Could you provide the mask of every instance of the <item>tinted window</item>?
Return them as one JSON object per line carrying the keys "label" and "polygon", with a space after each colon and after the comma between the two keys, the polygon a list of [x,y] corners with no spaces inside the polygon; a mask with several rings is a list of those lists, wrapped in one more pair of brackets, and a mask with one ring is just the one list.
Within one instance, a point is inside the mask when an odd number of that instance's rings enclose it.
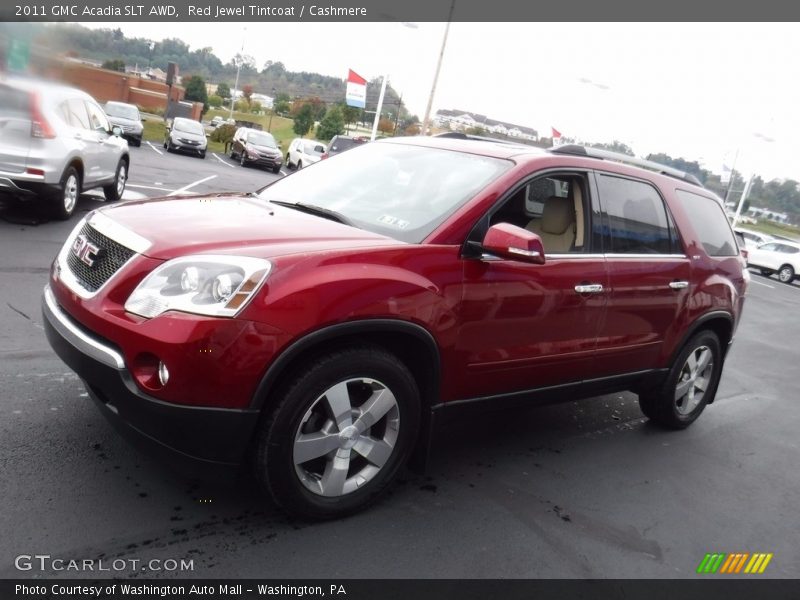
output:
{"label": "tinted window", "polygon": [[777,251],[779,244],[775,243],[769,243],[759,246],[759,249],[762,250],[773,251]]}
{"label": "tinted window", "polygon": [[737,246],[730,226],[721,205],[713,199],[682,190],[676,190],[676,195],[683,209],[689,217],[702,245],[709,256],[733,256],[738,254]]}
{"label": "tinted window", "polygon": [[608,253],[621,254],[671,254],[672,236],[664,202],[656,190],[649,184],[612,176],[599,175],[597,179],[600,197],[606,213],[606,225],[603,232],[605,239],[604,247]]}
{"label": "tinted window", "polygon": [[99,106],[91,102],[87,102],[87,107],[90,119],[91,127],[92,129],[106,131],[110,131],[110,126],[105,113]]}

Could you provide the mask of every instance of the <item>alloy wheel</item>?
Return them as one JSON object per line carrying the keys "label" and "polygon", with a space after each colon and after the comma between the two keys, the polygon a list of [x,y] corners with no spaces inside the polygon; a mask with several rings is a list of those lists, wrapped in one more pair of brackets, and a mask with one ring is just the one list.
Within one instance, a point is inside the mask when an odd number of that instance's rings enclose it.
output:
{"label": "alloy wheel", "polygon": [[678,413],[682,415],[687,415],[694,411],[702,401],[711,381],[714,368],[712,350],[707,346],[700,346],[690,353],[680,373],[674,394],[675,405]]}

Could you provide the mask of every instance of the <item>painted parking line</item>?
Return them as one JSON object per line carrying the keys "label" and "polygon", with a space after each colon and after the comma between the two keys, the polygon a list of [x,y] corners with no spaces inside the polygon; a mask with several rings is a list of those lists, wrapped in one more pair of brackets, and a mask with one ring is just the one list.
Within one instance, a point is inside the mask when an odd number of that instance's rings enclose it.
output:
{"label": "painted parking line", "polygon": [[216,175],[212,175],[199,180],[198,180],[170,193],[167,195],[172,196],[177,195],[187,191],[192,188],[200,184],[215,178],[218,176]]}
{"label": "painted parking line", "polygon": [[753,278],[751,278],[751,283],[752,283],[766,287],[773,289],[774,289],[774,286],[764,283],[760,282]]}
{"label": "painted parking line", "polygon": [[155,190],[165,192],[170,192],[174,191],[173,189],[161,187],[144,185],[134,184],[128,183],[126,187],[131,187],[135,188],[144,189]]}
{"label": "painted parking line", "polygon": [[163,155],[163,152],[156,148],[150,141],[146,142],[148,146],[160,155]]}
{"label": "painted parking line", "polygon": [[229,167],[234,168],[234,166],[229,163],[221,158],[215,153],[212,153],[213,156],[222,163]]}

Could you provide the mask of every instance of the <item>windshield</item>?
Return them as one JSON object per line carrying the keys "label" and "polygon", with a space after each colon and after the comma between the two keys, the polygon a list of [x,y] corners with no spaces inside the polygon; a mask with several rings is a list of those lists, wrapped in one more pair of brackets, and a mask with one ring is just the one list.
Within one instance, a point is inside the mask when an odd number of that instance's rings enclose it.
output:
{"label": "windshield", "polygon": [[267,147],[276,148],[277,146],[275,140],[271,134],[267,133],[257,132],[249,133],[247,137],[247,142],[259,146],[263,146]]}
{"label": "windshield", "polygon": [[406,242],[419,243],[459,207],[511,166],[510,161],[457,152],[390,143],[375,143],[364,145],[331,159],[318,162],[312,169],[298,171],[260,191],[259,198],[321,207],[339,213],[356,226]]}
{"label": "windshield", "polygon": [[135,106],[129,105],[107,103],[104,108],[107,115],[109,116],[133,120],[139,120],[139,111]]}
{"label": "windshield", "polygon": [[179,120],[175,119],[173,126],[174,129],[181,132],[199,135],[204,135],[204,131],[201,124],[195,121],[184,119]]}

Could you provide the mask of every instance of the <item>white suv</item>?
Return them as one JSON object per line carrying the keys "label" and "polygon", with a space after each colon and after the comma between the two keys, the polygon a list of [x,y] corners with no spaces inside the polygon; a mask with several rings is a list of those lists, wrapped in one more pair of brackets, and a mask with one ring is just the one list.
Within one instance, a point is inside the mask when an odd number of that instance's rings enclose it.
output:
{"label": "white suv", "polygon": [[295,138],[290,145],[286,157],[286,164],[288,168],[295,168],[300,169],[305,166],[318,162],[327,149],[324,143],[300,138]]}
{"label": "white suv", "polygon": [[0,78],[0,192],[26,199],[45,199],[55,217],[66,220],[73,214],[82,191],[102,186],[107,201],[119,200],[124,192],[130,162],[127,142],[121,137],[122,129],[111,126],[103,110],[90,95],[77,89],[26,78]]}
{"label": "white suv", "polygon": [[749,250],[747,261],[749,266],[758,268],[763,275],[769,276],[776,272],[779,280],[784,283],[791,283],[800,273],[800,244],[793,242],[781,240],[775,240]]}

